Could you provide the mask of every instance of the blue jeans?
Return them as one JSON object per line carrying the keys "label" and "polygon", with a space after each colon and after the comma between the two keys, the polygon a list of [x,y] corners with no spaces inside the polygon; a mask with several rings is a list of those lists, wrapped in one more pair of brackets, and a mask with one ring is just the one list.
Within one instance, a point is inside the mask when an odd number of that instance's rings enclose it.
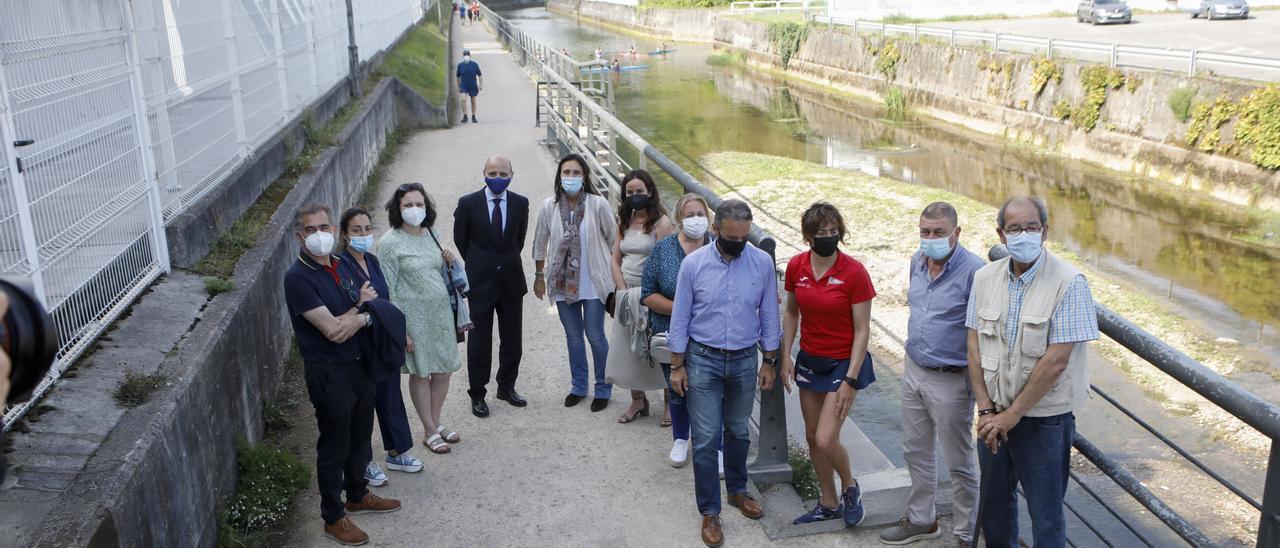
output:
{"label": "blue jeans", "polygon": [[1008,440],[993,454],[980,439],[977,444],[981,476],[980,524],[982,537],[988,547],[1009,548],[1018,546],[1018,508],[1016,486],[1021,483],[1033,526],[1033,545],[1037,548],[1063,548],[1066,538],[1063,502],[1067,486],[1070,456],[1075,427],[1072,412],[1048,417],[1024,417],[1008,434]]}
{"label": "blue jeans", "polygon": [[689,381],[685,397],[691,420],[695,491],[698,508],[702,515],[719,515],[721,504],[717,450],[720,444],[719,435],[723,423],[723,447],[726,491],[731,495],[747,492],[747,456],[749,448],[748,422],[754,404],[758,364],[756,347],[723,354],[691,340],[684,359]]}
{"label": "blue jeans", "polygon": [[[670,377],[670,364],[660,364],[670,393],[668,397],[669,410],[671,418],[671,424],[673,440],[690,440],[690,416],[685,397],[671,390]],[[723,435],[717,441],[718,450],[723,450]],[[720,430],[723,432],[723,423]]]}
{"label": "blue jeans", "polygon": [[575,301],[571,304],[557,300],[557,310],[566,335],[572,383],[571,394],[584,397],[587,395],[588,373],[584,334],[591,347],[595,378],[594,399],[609,399],[611,395],[612,385],[604,382],[609,345],[604,326],[604,303],[597,299]]}

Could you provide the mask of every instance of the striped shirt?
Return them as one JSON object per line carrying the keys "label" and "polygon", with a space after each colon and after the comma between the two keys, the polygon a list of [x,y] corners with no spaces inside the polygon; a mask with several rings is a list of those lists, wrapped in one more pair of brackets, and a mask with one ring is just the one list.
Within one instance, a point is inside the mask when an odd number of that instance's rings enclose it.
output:
{"label": "striped shirt", "polygon": [[[1086,278],[1081,274],[1074,278],[1050,319],[1048,334],[1048,344],[1076,343],[1096,340],[1100,337],[1095,304]],[[1008,305],[1004,335],[1007,347],[1007,357],[1011,357],[1020,324],[1020,318],[1024,297],[1044,261],[1037,260],[1035,264],[1020,276],[1012,276],[1008,286]],[[971,290],[966,315],[966,328],[978,329],[976,294]]]}

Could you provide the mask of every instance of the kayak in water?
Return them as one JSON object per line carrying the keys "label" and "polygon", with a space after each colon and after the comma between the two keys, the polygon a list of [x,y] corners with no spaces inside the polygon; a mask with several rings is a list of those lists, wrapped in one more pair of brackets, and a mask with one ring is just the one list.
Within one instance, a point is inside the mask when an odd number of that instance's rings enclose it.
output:
{"label": "kayak in water", "polygon": [[677,50],[673,48],[674,49],[668,49],[656,50],[649,52],[649,55],[661,55],[674,52]]}
{"label": "kayak in water", "polygon": [[648,65],[635,65],[631,66],[623,66],[614,68],[612,67],[586,67],[582,68],[582,71],[587,72],[596,72],[619,71],[628,71],[645,69],[649,68]]}

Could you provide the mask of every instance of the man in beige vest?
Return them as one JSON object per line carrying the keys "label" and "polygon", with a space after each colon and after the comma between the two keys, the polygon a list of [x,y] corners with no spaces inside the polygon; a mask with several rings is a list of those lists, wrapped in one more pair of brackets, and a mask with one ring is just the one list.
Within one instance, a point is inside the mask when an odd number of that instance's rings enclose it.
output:
{"label": "man in beige vest", "polygon": [[999,212],[997,231],[1011,256],[991,263],[976,272],[967,311],[969,373],[978,408],[979,463],[982,477],[979,531],[990,548],[1018,546],[1017,485],[1022,485],[1032,522],[1032,544],[1038,548],[1064,547],[1066,539],[1063,500],[1066,491],[1074,426],[1074,412],[1087,396],[1087,342],[1099,338],[1095,305],[1086,278],[1074,267],[1050,254],[1042,245],[1048,230],[1048,211],[1038,198],[1019,197],[1008,200]]}

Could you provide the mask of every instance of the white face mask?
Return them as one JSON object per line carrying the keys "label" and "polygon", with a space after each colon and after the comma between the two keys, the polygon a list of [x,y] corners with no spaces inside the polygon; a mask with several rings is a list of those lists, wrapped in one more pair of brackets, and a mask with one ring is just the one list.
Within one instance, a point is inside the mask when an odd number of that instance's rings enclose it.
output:
{"label": "white face mask", "polygon": [[468,62],[471,60],[471,56],[469,55],[464,55],[463,58],[464,62]]}
{"label": "white face mask", "polygon": [[402,210],[401,214],[403,219],[406,224],[417,227],[420,226],[426,217],[426,212],[425,208],[417,207],[411,207]]}
{"label": "white face mask", "polygon": [[708,221],[707,217],[701,216],[696,216],[683,219],[682,223],[683,227],[683,231],[686,236],[692,239],[699,239],[703,238],[707,231],[708,227]]}
{"label": "white face mask", "polygon": [[305,244],[307,251],[314,256],[327,256],[331,253],[334,246],[334,238],[333,234],[323,231],[318,231],[306,237]]}

